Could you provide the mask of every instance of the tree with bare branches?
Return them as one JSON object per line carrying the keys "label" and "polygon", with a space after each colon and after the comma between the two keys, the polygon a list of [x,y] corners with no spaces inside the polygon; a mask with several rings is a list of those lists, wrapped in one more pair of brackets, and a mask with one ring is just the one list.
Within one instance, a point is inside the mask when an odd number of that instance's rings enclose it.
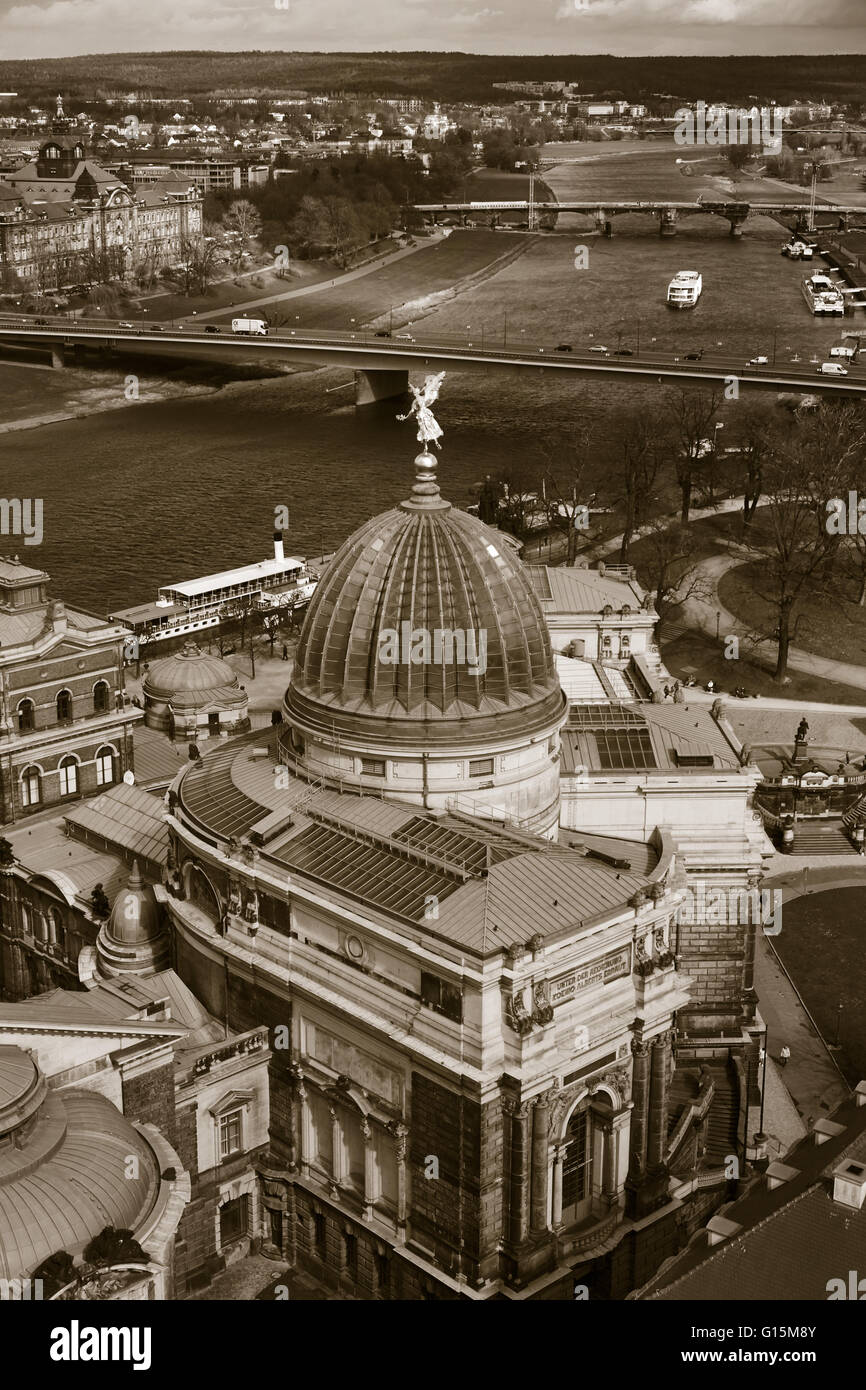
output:
{"label": "tree with bare branches", "polygon": [[590,458],[592,439],[592,426],[585,422],[564,433],[551,433],[544,437],[541,444],[545,498],[551,530],[558,531],[566,535],[566,565],[574,566],[580,541],[586,538],[589,519],[589,506],[595,500],[596,492],[589,495],[585,480]]}
{"label": "tree with bare branches", "polygon": [[667,393],[667,398],[671,423],[675,439],[674,457],[676,478],[681,494],[681,525],[688,525],[694,485],[702,475],[711,477],[715,462],[715,426],[722,399],[721,393],[713,390],[686,390]]}

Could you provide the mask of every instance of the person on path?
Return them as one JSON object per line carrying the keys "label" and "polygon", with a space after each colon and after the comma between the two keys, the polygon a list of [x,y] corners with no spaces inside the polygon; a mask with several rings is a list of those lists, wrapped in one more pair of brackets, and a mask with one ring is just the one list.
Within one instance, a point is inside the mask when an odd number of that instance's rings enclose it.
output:
{"label": "person on path", "polygon": [[791,1056],[790,1048],[786,1044],[781,1047],[779,1062],[780,1066],[784,1067]]}

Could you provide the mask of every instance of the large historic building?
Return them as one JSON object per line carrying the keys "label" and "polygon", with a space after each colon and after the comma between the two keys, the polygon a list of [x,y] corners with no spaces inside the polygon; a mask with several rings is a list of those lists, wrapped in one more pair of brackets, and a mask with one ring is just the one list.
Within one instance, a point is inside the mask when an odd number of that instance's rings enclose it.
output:
{"label": "large historic building", "polygon": [[[709,1053],[689,1045],[681,1062],[682,1017],[693,1001],[679,921],[696,840],[670,834],[668,819],[569,832],[560,831],[562,758],[571,758],[568,703],[558,680],[544,617],[525,569],[493,531],[441,499],[432,456],[416,459],[417,481],[408,501],[361,527],[336,554],[311,601],[279,727],[224,746],[182,771],[169,793],[170,852],[164,888],[154,889],[172,917],[175,969],[210,1012],[240,1031],[266,1023],[270,1032],[270,1144],[259,1168],[273,1249],[342,1292],[381,1298],[572,1298],[575,1279],[591,1285],[594,1296],[622,1297],[676,1250],[721,1199],[748,1097],[729,1068],[728,1038]],[[744,824],[753,781],[728,740],[718,777],[736,779],[736,824],[718,863],[727,872],[736,849],[752,869],[761,857]],[[741,964],[700,994],[698,1031],[721,990],[741,1049],[748,1044],[741,1021],[750,979]],[[702,987],[706,957],[740,951],[729,939],[689,944]]]}
{"label": "large historic building", "polygon": [[132,726],[143,719],[142,712],[125,703],[123,675],[123,643],[127,631],[120,625],[68,607],[48,597],[49,575],[14,559],[0,558],[0,822],[7,825],[49,807],[91,794],[120,780],[133,767]]}
{"label": "large historic building", "polygon": [[203,235],[202,196],[194,182],[170,178],[133,192],[118,175],[112,175],[88,157],[82,137],[67,131],[55,131],[45,139],[35,159],[0,180],[0,289],[57,289],[79,283],[123,278],[145,268],[152,274],[185,258],[191,243],[198,243]]}

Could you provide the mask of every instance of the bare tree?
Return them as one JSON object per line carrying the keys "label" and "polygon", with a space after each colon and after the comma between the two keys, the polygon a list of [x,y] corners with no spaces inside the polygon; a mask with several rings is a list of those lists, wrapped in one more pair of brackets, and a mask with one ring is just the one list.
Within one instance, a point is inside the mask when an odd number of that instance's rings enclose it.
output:
{"label": "bare tree", "polygon": [[840,491],[849,465],[849,442],[828,426],[827,413],[823,411],[800,425],[796,434],[764,464],[764,501],[761,529],[750,537],[750,546],[761,561],[762,586],[771,603],[778,624],[770,635],[778,644],[774,678],[780,682],[786,678],[790,645],[799,621],[798,605],[807,594],[827,581],[839,538],[827,529],[827,500]]}
{"label": "bare tree", "polygon": [[261,234],[261,219],[255,206],[247,200],[235,200],[230,205],[223,219],[223,225],[228,232],[233,234],[231,238],[232,244],[230,254],[233,269],[238,270],[254,239]]}
{"label": "bare tree", "polygon": [[641,410],[631,417],[622,436],[617,468],[612,480],[611,492],[617,505],[623,509],[623,530],[620,548],[620,563],[628,564],[630,546],[635,533],[646,523],[660,469],[670,450],[669,440],[665,436],[663,422],[657,415]]}
{"label": "bare tree", "polygon": [[589,507],[596,497],[595,492],[588,496],[585,478],[590,459],[592,427],[583,423],[564,434],[551,434],[544,439],[541,446],[544,463],[544,487],[550,528],[566,534],[566,565],[574,565],[581,536],[585,537],[588,527]]}
{"label": "bare tree", "polygon": [[647,561],[649,585],[655,596],[654,601],[660,624],[690,598],[704,596],[708,587],[695,561],[696,539],[693,532],[681,523],[671,525],[667,518],[660,518],[650,526],[646,538],[649,555]]}
{"label": "bare tree", "polygon": [[674,451],[676,480],[681,492],[681,524],[686,525],[689,521],[693,488],[700,475],[715,465],[715,437],[713,429],[722,399],[718,391],[672,391],[668,396],[671,419],[678,446]]}
{"label": "bare tree", "polygon": [[[866,429],[863,424],[862,407],[852,402],[822,407],[821,413],[825,420],[825,428],[835,443],[835,449],[840,461],[840,472],[843,482],[843,492],[853,493],[858,502],[866,497]],[[860,513],[858,508],[855,517],[848,517],[849,527],[846,538],[849,542],[855,563],[858,583],[858,606],[866,606],[866,514]],[[846,506],[849,500],[846,496],[843,501]]]}

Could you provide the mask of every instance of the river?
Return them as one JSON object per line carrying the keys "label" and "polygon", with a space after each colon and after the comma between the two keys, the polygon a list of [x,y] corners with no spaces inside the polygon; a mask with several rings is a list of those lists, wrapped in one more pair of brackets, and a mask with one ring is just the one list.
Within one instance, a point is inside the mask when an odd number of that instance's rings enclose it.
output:
{"label": "river", "polygon": [[[55,595],[96,612],[151,599],[159,585],[262,558],[269,552],[275,507],[290,508],[289,548],[302,554],[334,548],[362,520],[408,495],[416,446],[411,425],[397,423],[395,402],[356,413],[347,371],[329,370],[255,381],[235,381],[207,394],[195,392],[0,437],[5,496],[43,498],[44,542],[36,548],[5,537],[3,549],[49,571]],[[612,240],[556,234],[540,238],[523,257],[414,325],[418,337],[438,334],[503,341],[638,346],[656,338],[659,350],[724,345],[744,358],[776,348],[780,361],[796,353],[820,360],[843,327],[866,327],[863,314],[832,324],[812,318],[799,291],[805,268],[779,256],[783,233],[773,222],[755,221],[740,242],[728,238],[726,222],[709,217],[690,220],[673,240],[660,239],[648,219],[622,219]],[[544,434],[589,418],[596,424],[597,473],[603,473],[628,410],[657,397],[656,388],[623,382],[601,386],[534,370],[509,375],[448,373],[436,413],[445,431],[440,472],[443,490],[455,503],[467,503],[472,483],[518,461],[531,470]],[[666,310],[665,291],[671,276],[680,268],[700,268],[706,289],[696,311],[678,314]],[[39,414],[43,374],[33,371],[33,415]],[[589,247],[589,268],[575,269],[575,247]],[[726,442],[733,442],[737,405],[730,403]]]}

